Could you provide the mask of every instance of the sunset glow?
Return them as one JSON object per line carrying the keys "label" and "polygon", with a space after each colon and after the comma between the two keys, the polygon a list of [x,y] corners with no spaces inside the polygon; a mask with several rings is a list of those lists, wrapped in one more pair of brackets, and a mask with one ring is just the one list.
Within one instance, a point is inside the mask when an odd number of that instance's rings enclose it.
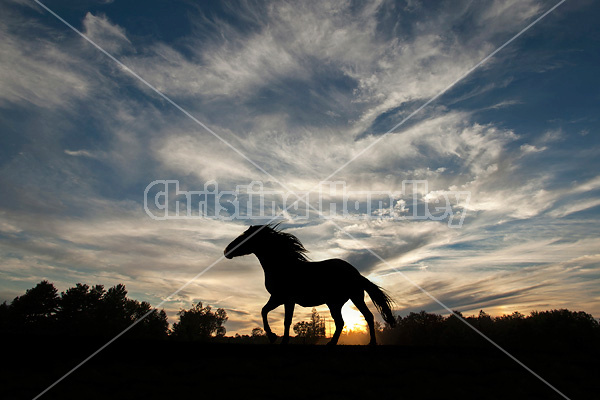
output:
{"label": "sunset glow", "polygon": [[354,306],[351,302],[347,302],[342,309],[342,314],[345,323],[344,332],[353,331],[362,331],[367,332],[368,328],[365,320],[363,316]]}

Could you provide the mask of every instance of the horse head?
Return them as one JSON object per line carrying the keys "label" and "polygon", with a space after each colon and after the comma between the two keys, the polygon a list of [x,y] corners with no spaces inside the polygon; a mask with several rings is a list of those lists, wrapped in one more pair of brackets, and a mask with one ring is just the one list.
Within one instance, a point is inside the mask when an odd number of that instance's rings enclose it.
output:
{"label": "horse head", "polygon": [[224,253],[225,257],[229,259],[236,257],[247,255],[253,253],[256,249],[257,240],[259,239],[261,229],[268,229],[268,227],[258,226],[250,226],[248,229],[226,246]]}
{"label": "horse head", "polygon": [[279,224],[272,224],[252,226],[230,243],[224,250],[225,257],[230,258],[246,255],[253,253],[258,256],[257,250],[262,257],[281,258],[285,260],[300,261],[309,261],[305,255],[307,251],[296,236],[282,231],[278,228]]}

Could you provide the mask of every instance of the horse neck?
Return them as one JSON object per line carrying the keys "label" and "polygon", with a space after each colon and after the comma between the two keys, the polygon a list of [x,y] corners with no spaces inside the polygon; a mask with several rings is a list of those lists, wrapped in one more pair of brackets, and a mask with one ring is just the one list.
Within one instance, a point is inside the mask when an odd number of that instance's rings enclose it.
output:
{"label": "horse neck", "polygon": [[274,269],[277,262],[275,257],[270,252],[266,251],[257,251],[254,253],[259,260],[263,269],[266,273],[272,272]]}
{"label": "horse neck", "polygon": [[258,251],[254,253],[259,260],[263,269],[266,274],[281,272],[287,270],[290,265],[299,261],[278,254],[274,253],[270,251]]}

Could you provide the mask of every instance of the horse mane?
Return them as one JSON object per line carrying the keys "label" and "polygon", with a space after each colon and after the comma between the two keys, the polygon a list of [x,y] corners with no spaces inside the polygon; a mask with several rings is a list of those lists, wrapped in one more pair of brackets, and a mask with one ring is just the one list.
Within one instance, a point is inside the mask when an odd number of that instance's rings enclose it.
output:
{"label": "horse mane", "polygon": [[282,231],[279,227],[280,223],[275,224],[270,224],[263,226],[259,234],[271,243],[273,251],[279,253],[284,256],[291,257],[297,261],[309,261],[309,258],[305,255],[308,251],[295,235]]}

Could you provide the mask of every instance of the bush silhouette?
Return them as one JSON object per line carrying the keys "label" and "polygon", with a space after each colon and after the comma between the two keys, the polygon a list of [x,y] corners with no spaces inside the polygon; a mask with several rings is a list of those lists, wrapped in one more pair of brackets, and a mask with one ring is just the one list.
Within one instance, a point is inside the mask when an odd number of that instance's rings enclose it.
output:
{"label": "bush silhouette", "polygon": [[177,339],[184,340],[207,341],[214,335],[221,337],[225,335],[226,330],[223,325],[228,319],[227,314],[224,309],[220,308],[213,312],[209,304],[204,308],[201,301],[188,310],[181,310],[178,314],[181,320],[173,325],[172,336]]}

